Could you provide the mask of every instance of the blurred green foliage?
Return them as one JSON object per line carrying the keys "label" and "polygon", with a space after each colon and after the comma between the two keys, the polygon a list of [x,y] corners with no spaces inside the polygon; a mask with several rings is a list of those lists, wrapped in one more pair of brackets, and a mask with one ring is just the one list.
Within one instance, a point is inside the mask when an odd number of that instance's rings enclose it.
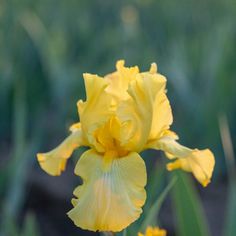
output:
{"label": "blurred green foliage", "polygon": [[[232,140],[236,140],[236,126],[235,122],[236,106],[235,92],[236,82],[236,43],[236,2],[232,0],[206,0],[196,1],[192,0],[168,1],[143,0],[119,1],[98,0],[93,2],[82,0],[42,0],[38,1],[22,0],[0,0],[0,164],[0,208],[4,213],[0,218],[10,222],[16,221],[24,204],[26,183],[35,162],[35,153],[41,148],[48,149],[61,141],[69,125],[77,120],[76,101],[85,97],[82,73],[89,72],[103,75],[112,70],[117,59],[125,58],[127,65],[139,65],[142,70],[147,70],[151,62],[157,62],[159,71],[168,77],[168,93],[172,106],[175,120],[173,128],[181,138],[181,142],[188,146],[201,148],[210,147],[215,154],[217,163],[213,182],[225,175],[224,161],[218,125],[218,115],[223,112],[227,115],[232,133]],[[155,192],[156,184],[148,190],[155,199],[160,190]],[[154,199],[146,203],[151,206]],[[155,177],[149,177],[153,181]]]}
{"label": "blurred green foliage", "polygon": [[211,235],[208,228],[207,221],[204,215],[202,207],[197,195],[190,181],[182,172],[178,171],[178,181],[174,187],[173,196],[174,208],[176,212],[176,226],[178,235],[185,236],[191,235],[194,236],[206,236]]}

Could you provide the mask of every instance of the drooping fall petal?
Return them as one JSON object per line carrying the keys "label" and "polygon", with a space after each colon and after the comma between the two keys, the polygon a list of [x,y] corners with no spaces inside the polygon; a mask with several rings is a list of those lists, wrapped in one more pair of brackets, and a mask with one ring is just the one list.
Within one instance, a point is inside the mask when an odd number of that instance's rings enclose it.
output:
{"label": "drooping fall petal", "polygon": [[171,171],[172,170],[180,168],[188,172],[192,172],[195,177],[205,188],[210,182],[212,175],[215,163],[214,155],[212,153],[209,149],[201,150],[188,148],[176,142],[176,140],[169,136],[160,139],[156,144],[155,150],[156,149],[165,151],[168,158],[173,160],[177,159],[167,165],[167,169]]}
{"label": "drooping fall petal", "polygon": [[84,143],[81,130],[77,128],[77,130],[73,132],[57,147],[51,151],[46,153],[39,153],[37,154],[37,158],[42,169],[49,174],[55,176],[57,176],[61,174],[61,172],[65,170],[67,160],[71,155],[74,150],[75,149],[80,146],[85,144]]}
{"label": "drooping fall petal", "polygon": [[76,225],[84,229],[95,231],[120,231],[125,228],[139,217],[142,211],[141,207],[143,206],[146,198],[146,193],[144,187],[146,184],[146,170],[144,162],[138,154],[133,152],[124,157],[109,160],[92,150],[87,150],[81,157],[76,166],[75,173],[83,178],[83,184],[75,189],[74,193],[77,198],[72,201],[74,208],[68,213],[69,217],[73,220]]}

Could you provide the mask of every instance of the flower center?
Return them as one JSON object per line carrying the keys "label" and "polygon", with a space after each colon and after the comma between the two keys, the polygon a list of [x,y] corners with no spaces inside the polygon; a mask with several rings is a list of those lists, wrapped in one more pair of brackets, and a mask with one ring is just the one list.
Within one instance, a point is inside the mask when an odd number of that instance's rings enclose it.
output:
{"label": "flower center", "polygon": [[113,117],[101,127],[98,128],[95,133],[95,138],[97,142],[102,148],[103,149],[102,153],[104,153],[104,158],[111,159],[113,159],[120,158],[125,156],[130,152],[120,145],[120,128],[121,128],[118,121],[116,117]]}

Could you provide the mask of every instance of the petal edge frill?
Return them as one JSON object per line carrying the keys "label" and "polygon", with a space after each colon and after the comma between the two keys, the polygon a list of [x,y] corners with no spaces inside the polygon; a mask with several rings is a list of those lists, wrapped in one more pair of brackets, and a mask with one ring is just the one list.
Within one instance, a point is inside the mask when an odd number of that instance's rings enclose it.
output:
{"label": "petal edge frill", "polygon": [[74,172],[83,179],[83,184],[75,189],[74,193],[77,198],[71,200],[74,207],[67,215],[74,221],[74,224],[84,229],[95,231],[111,231],[115,232],[120,231],[125,228],[133,222],[138,219],[142,211],[141,207],[143,206],[146,199],[146,193],[144,187],[146,184],[146,169],[145,164],[141,157],[136,153],[131,153],[124,157],[111,160],[109,168],[104,168],[104,157],[95,152],[94,150],[90,149],[83,154],[77,164]]}
{"label": "petal edge frill", "polygon": [[181,169],[188,172],[192,172],[195,178],[205,187],[210,183],[215,163],[215,159],[213,153],[208,149],[201,150],[188,148],[180,144],[170,137],[162,137],[156,144],[156,146],[152,146],[153,148],[164,151],[169,159],[174,161],[168,164],[167,163],[167,168],[170,172],[175,169]]}
{"label": "petal edge frill", "polygon": [[83,145],[82,136],[81,130],[76,130],[78,131],[73,132],[57,147],[51,151],[46,153],[38,153],[37,156],[38,161],[42,169],[49,174],[53,176],[57,176],[61,174],[61,172],[65,170],[67,160],[71,155],[75,148],[79,147],[79,146]]}
{"label": "petal edge frill", "polygon": [[[148,141],[150,133],[152,137],[154,133],[158,133],[157,129],[160,127],[156,127],[152,124],[154,112],[154,107],[156,110],[156,98],[159,94],[164,93],[164,90],[166,82],[165,78],[157,75],[140,74],[136,76],[136,79],[130,82],[128,90],[128,94],[130,95],[129,99],[121,102],[117,110],[117,115],[123,127],[121,131],[121,145],[125,147],[127,150],[139,152],[142,151],[145,145]],[[155,119],[157,116],[155,114]]]}
{"label": "petal edge frill", "polygon": [[101,147],[94,136],[94,133],[97,129],[105,124],[113,114],[112,99],[111,95],[105,92],[106,87],[108,86],[108,82],[106,82],[103,78],[96,75],[85,73],[84,78],[87,98],[86,101],[79,100],[77,104],[82,129],[85,137],[90,146],[94,148],[100,152],[104,152],[103,147]]}

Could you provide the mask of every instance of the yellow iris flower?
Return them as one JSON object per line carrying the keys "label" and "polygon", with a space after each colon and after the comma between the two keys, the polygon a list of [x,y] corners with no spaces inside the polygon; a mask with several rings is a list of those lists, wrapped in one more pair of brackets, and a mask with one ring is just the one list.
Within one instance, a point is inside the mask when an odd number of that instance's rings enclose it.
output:
{"label": "yellow iris flower", "polygon": [[71,133],[58,147],[47,153],[39,153],[37,157],[41,168],[51,175],[58,176],[65,170],[67,160],[75,149],[81,146],[89,146],[89,150],[84,152],[77,163],[75,169],[75,174],[80,176],[83,180],[83,184],[74,190],[75,198],[71,200],[74,207],[67,215],[73,220],[76,225],[84,229],[95,231],[120,231],[139,218],[146,199],[145,185],[147,177],[145,163],[138,153],[148,148],[163,150],[172,162],[167,165],[168,170],[179,168],[191,172],[202,185],[206,186],[210,181],[215,163],[213,154],[208,150],[190,149],[181,145],[176,141],[178,137],[175,133],[169,130],[173,120],[171,108],[166,93],[166,78],[157,72],[157,66],[153,63],[149,71],[142,74],[137,66],[128,68],[124,66],[124,61],[120,60],[116,65],[117,71],[107,75],[103,78],[92,74],[84,74],[84,78],[87,97],[86,101],[79,100],[77,104],[80,118],[80,122],[72,125],[70,129]]}
{"label": "yellow iris flower", "polygon": [[138,236],[166,236],[167,234],[166,230],[162,229],[161,229],[158,227],[149,227],[151,226],[147,227],[145,234],[139,233],[138,232]]}

